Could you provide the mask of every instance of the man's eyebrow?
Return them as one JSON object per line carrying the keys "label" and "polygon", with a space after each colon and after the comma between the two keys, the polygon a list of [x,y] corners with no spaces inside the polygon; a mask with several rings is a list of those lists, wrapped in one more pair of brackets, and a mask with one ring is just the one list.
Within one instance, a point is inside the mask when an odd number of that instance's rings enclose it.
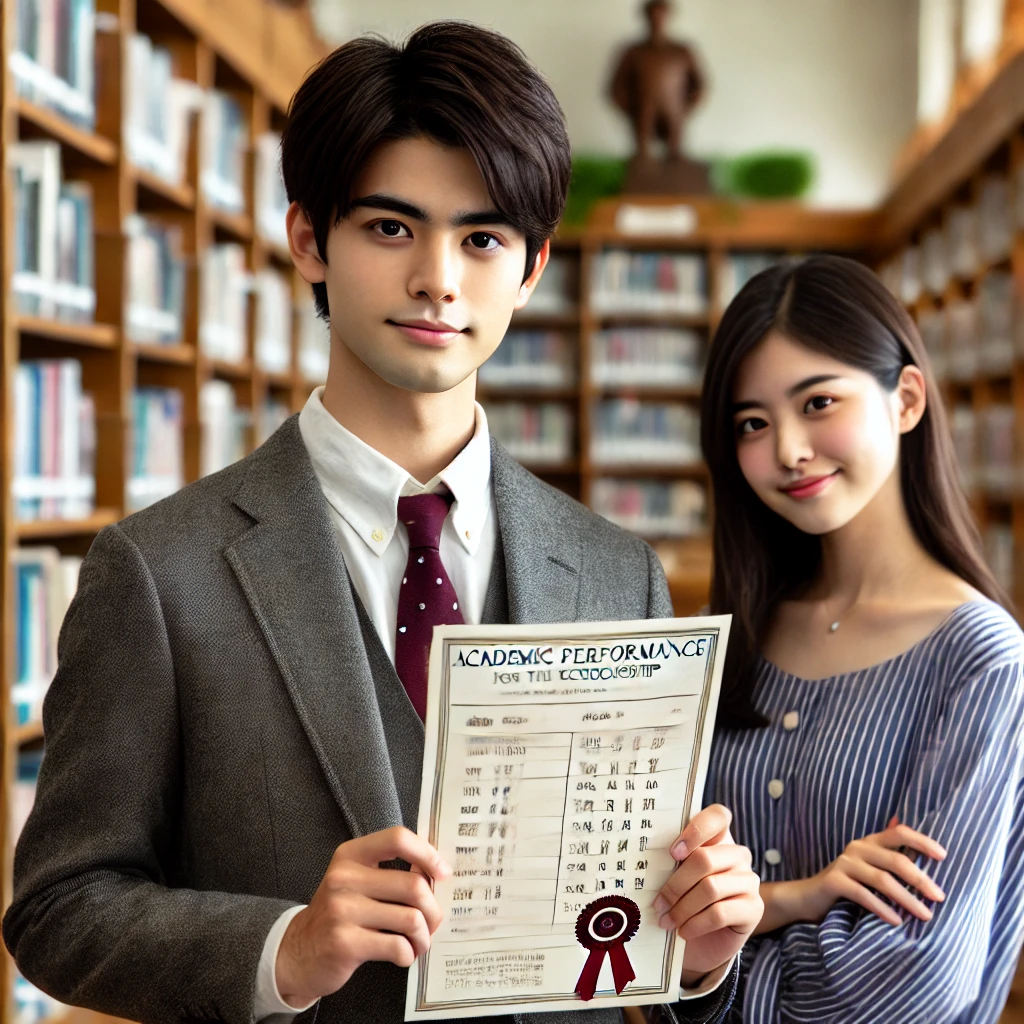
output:
{"label": "man's eyebrow", "polygon": [[477,225],[502,225],[508,227],[515,227],[510,222],[507,215],[496,209],[475,212],[466,212],[457,214],[450,222],[452,227],[461,227]]}
{"label": "man's eyebrow", "polygon": [[[354,199],[349,208],[365,208],[387,210],[427,224],[433,223],[433,219],[428,212],[408,201],[392,195],[377,193]],[[513,227],[509,220],[508,216],[495,208],[486,210],[461,212],[455,215],[449,223],[454,228],[478,225],[501,225]]]}
{"label": "man's eyebrow", "polygon": [[[839,379],[839,375],[833,374],[822,374],[807,378],[791,386],[786,392],[786,396],[791,398],[803,391],[823,383]],[[765,403],[757,400],[751,400],[735,403],[731,407],[732,413],[736,414],[751,408],[763,408]]]}
{"label": "man's eyebrow", "polygon": [[409,202],[396,197],[380,193],[357,198],[350,203],[350,208],[368,208],[386,210],[426,223],[430,223],[431,219],[426,211]]}

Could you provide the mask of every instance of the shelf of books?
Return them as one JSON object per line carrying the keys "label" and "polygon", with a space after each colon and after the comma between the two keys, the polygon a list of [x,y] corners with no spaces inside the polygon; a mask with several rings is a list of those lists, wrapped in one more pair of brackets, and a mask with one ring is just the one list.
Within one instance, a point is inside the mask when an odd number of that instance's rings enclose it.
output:
{"label": "shelf of books", "polygon": [[[283,218],[286,202],[278,168],[278,143],[288,101],[307,70],[326,52],[303,15],[266,0],[21,0],[0,5],[4,65],[0,85],[0,154],[4,168],[0,222],[6,226],[0,258],[4,390],[0,394],[2,533],[7,568],[0,594],[4,699],[3,906],[10,902],[13,845],[32,801],[43,740],[39,708],[55,666],[56,632],[76,586],[79,563],[98,529],[233,461],[267,437],[326,374],[327,338],[289,259]],[[0,1021],[85,1020],[87,1015],[58,1006],[16,974],[8,961],[0,993]]]}
{"label": "shelf of books", "polygon": [[990,565],[1019,608],[1024,606],[1024,416],[1024,319],[1021,315],[1021,296],[1024,292],[1024,48],[1007,54],[980,91],[976,91],[933,143],[905,172],[881,212],[877,265],[887,285],[914,316],[930,355],[949,413],[962,480],[971,497]]}
{"label": "shelf of books", "polygon": [[[1018,619],[1024,606],[1024,240],[1024,1],[1007,0],[1002,40],[994,57],[980,67],[961,70],[947,116],[939,124],[924,126],[906,148],[898,181],[880,212],[877,239],[870,255],[887,285],[914,317],[927,347],[950,418],[958,464],[980,528],[989,565],[1016,605]],[[1024,1019],[1024,961],[1020,962],[1000,1021],[1016,1024]]]}
{"label": "shelf of books", "polygon": [[599,204],[584,231],[557,239],[548,269],[526,311],[517,316],[496,355],[481,369],[479,393],[495,435],[534,472],[577,497],[608,518],[654,542],[665,565],[678,613],[695,612],[707,600],[710,566],[708,538],[709,485],[700,454],[698,405],[705,352],[722,311],[749,276],[787,255],[813,251],[864,252],[875,220],[873,214],[824,212],[788,204],[736,204],[711,198],[624,198]]}

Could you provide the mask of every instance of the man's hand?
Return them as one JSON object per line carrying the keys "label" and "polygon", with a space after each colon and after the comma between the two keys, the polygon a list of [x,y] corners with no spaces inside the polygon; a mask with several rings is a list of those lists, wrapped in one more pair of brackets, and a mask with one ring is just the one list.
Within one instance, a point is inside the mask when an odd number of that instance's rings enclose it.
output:
{"label": "man's hand", "polygon": [[[448,878],[452,871],[431,845],[404,827],[397,827],[349,841],[338,847],[310,904],[292,919],[283,937],[276,962],[276,984],[284,1001],[299,1008],[342,987],[361,964],[368,961],[387,961],[406,968],[429,947],[430,938],[443,919],[428,879]],[[398,858],[411,863],[412,871],[381,869],[380,864]]]}
{"label": "man's hand", "polygon": [[661,914],[660,923],[664,929],[674,928],[686,943],[681,981],[684,987],[693,987],[706,974],[727,963],[741,948],[760,920],[764,909],[759,893],[759,878],[751,869],[752,855],[746,847],[736,845],[729,832],[732,816],[728,808],[713,804],[699,813],[689,822],[671,848],[672,855],[682,863],[662,889],[653,906]]}

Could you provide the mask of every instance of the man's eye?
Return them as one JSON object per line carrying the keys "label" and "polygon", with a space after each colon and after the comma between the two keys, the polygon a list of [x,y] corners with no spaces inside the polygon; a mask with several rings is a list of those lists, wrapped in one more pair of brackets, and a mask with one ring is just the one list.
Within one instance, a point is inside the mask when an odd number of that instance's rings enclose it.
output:
{"label": "man's eye", "polygon": [[804,411],[811,409],[819,411],[833,404],[834,399],[828,396],[821,395],[810,398]]}
{"label": "man's eye", "polygon": [[391,220],[378,221],[374,227],[383,235],[390,238],[403,237],[403,233],[408,236],[408,232],[404,225],[397,221]]}
{"label": "man's eye", "polygon": [[493,250],[500,246],[500,243],[496,237],[486,232],[475,232],[469,236],[470,243],[476,248],[484,250]]}

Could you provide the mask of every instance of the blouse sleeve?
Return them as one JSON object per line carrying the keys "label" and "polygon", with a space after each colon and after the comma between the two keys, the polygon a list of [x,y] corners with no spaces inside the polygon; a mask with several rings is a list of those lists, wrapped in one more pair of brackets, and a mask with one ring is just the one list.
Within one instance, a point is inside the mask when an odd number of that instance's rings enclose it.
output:
{"label": "blouse sleeve", "polygon": [[[996,904],[1006,880],[1024,870],[1017,856],[1006,857],[1021,775],[1022,665],[1017,659],[991,668],[950,692],[896,808],[900,821],[938,841],[948,852],[942,863],[920,856],[917,861],[946,893],[945,902],[933,904],[934,917],[927,923],[907,914],[896,928],[850,901],[840,900],[819,925],[798,923],[769,938],[758,950],[747,985],[746,1007],[750,1021],[759,1021],[759,1005],[769,1021],[772,1003],[782,1019],[829,1020],[941,1024],[955,1019],[977,999],[982,984]],[[1017,900],[1013,925],[1019,932],[1024,909]]]}

